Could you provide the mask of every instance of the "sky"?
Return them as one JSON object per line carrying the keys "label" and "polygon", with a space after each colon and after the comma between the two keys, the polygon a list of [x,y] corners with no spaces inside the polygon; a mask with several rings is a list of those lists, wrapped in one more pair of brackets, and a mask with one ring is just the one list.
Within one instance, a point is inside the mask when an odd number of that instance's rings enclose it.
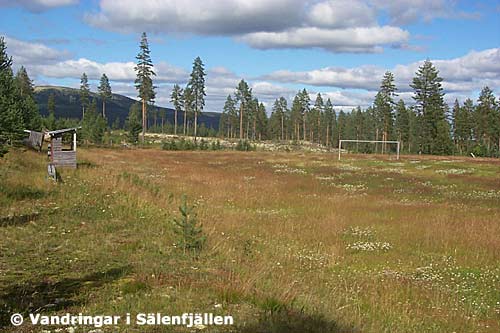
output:
{"label": "sky", "polygon": [[88,74],[93,92],[97,89],[98,81],[103,72],[110,78],[113,92],[136,98],[134,67],[142,31],[147,33],[156,74],[157,105],[171,107],[170,95],[173,84],[186,85],[194,58],[201,56],[207,72],[207,93],[205,111],[222,111],[225,100],[242,78],[248,81],[256,97],[265,104],[269,113],[275,99],[283,96],[290,101],[299,89],[307,88],[313,100],[319,92],[325,99],[329,97],[336,108],[348,111],[359,105],[364,108],[371,105],[385,70],[394,73],[399,97],[411,105],[413,93],[409,85],[419,65],[426,59],[430,59],[441,73],[446,101],[451,104],[456,99],[462,102],[467,98],[476,100],[481,89],[487,85],[500,97],[500,1],[416,0],[387,1],[377,0],[122,0],[0,0],[0,35],[5,38],[8,54],[13,57],[15,70],[23,64],[36,85],[51,85],[79,87],[82,72]]}

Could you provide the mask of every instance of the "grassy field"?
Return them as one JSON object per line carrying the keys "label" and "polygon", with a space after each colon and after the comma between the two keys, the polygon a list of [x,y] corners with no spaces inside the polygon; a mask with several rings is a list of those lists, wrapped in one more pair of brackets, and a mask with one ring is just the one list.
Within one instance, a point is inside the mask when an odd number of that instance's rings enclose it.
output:
{"label": "grassy field", "polygon": [[[40,332],[42,328],[29,325],[13,328],[8,321],[12,312],[112,314],[155,312],[178,314],[185,312],[208,312],[233,315],[235,323],[233,327],[203,328],[203,332],[479,332],[500,332],[500,161],[411,156],[398,161],[372,156],[349,156],[338,162],[334,154],[243,152],[169,152],[157,150],[79,149],[79,169],[62,171],[62,183],[56,184],[46,179],[46,157],[31,151],[14,150],[0,160],[0,299],[0,332]],[[208,242],[197,258],[180,251],[171,218],[179,216],[178,207],[184,193],[194,205]],[[104,332],[180,332],[198,330],[175,327],[145,327],[122,326],[100,328]],[[76,327],[76,332],[88,332],[91,328]],[[56,326],[44,330],[55,332]]]}

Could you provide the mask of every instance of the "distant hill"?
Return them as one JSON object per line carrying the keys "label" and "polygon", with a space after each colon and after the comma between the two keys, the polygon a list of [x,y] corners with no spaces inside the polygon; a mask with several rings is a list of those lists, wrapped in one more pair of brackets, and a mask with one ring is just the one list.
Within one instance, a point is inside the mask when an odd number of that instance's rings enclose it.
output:
{"label": "distant hill", "polygon": [[[53,93],[55,97],[56,111],[55,110],[56,117],[73,118],[81,118],[82,114],[82,110],[79,98],[79,90],[73,88],[53,86],[35,86],[35,99],[38,104],[40,112],[44,116],[48,115],[47,104],[49,95]],[[122,126],[128,114],[130,106],[137,101],[125,96],[117,94],[113,94],[112,99],[106,102],[106,114],[109,124],[113,123],[118,116]],[[220,114],[215,112],[204,112],[199,118],[199,124],[204,123],[207,128],[211,128],[218,129],[219,124]],[[173,124],[174,120],[174,110],[169,108],[157,107],[159,109],[167,111],[167,121]],[[97,98],[98,111],[102,111],[102,101],[98,94],[91,93],[91,98]],[[178,121],[182,124],[183,114],[178,114]]]}

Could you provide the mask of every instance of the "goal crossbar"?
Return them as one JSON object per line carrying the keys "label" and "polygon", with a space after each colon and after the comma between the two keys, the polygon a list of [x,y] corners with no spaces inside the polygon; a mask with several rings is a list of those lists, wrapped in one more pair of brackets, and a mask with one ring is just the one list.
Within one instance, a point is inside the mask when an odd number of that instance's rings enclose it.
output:
{"label": "goal crossbar", "polygon": [[341,158],[342,143],[345,142],[365,143],[389,143],[396,144],[397,146],[397,160],[399,160],[400,152],[400,141],[395,141],[375,140],[347,140],[341,139],[340,141],[339,139],[338,159],[339,161]]}

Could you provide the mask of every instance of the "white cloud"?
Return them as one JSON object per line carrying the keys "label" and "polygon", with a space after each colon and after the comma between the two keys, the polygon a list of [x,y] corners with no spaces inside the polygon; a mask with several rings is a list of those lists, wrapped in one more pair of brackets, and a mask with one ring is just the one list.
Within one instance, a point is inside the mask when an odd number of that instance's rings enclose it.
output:
{"label": "white cloud", "polygon": [[378,15],[377,8],[370,1],[354,0],[251,0],[175,0],[167,1],[145,0],[140,1],[130,0],[117,1],[111,0],[101,0],[98,12],[85,14],[86,21],[94,26],[109,30],[138,33],[145,31],[156,33],[193,34],[202,35],[231,36],[257,49],[310,48],[320,48],[331,52],[354,53],[366,53],[381,52],[384,46],[398,47],[410,50],[416,49],[408,43],[410,33],[396,26],[380,26],[377,22]]}
{"label": "white cloud", "polygon": [[317,3],[312,6],[308,15],[308,21],[313,26],[324,28],[337,28],[360,27],[375,26],[377,21],[377,14],[376,10],[365,2],[357,0],[328,0],[326,1]]}
{"label": "white cloud", "polygon": [[324,29],[312,27],[294,29],[283,32],[262,32],[247,34],[240,39],[257,49],[288,48],[319,48],[333,52],[368,53],[382,52],[382,45],[392,44],[396,46],[406,42],[409,37],[409,33],[397,27],[384,26],[382,27],[369,27],[338,29]]}
{"label": "white cloud", "polygon": [[140,1],[132,0],[101,0],[99,13],[86,13],[86,21],[95,26],[111,30],[129,32],[149,31],[154,32],[192,33],[204,35],[235,35],[243,33],[258,31],[273,31],[292,26],[298,23],[302,15],[302,0],[255,0],[251,1],[245,0],[175,0],[167,1],[145,0]]}
{"label": "white cloud", "polygon": [[478,18],[480,14],[461,11],[456,9],[456,5],[457,1],[453,0],[400,0],[396,1],[374,0],[370,0],[371,3],[380,10],[386,11],[390,18],[392,24],[401,25],[408,24],[422,20],[428,22],[438,18],[443,18],[447,19],[454,18]]}
{"label": "white cloud", "polygon": [[73,5],[79,2],[76,0],[20,0],[16,1],[8,0],[0,0],[0,7],[22,7],[30,11],[35,12],[39,12],[53,8],[64,6]]}
{"label": "white cloud", "polygon": [[[440,72],[440,76],[444,79],[443,86],[446,92],[468,92],[478,90],[487,85],[494,89],[500,88],[500,47],[481,51],[472,51],[462,57],[446,60],[433,60],[432,62]],[[363,89],[373,91],[378,89],[382,77],[386,69],[376,66],[362,66],[353,68],[329,67],[310,71],[294,72],[286,70],[276,71],[261,78],[270,81],[302,84],[316,86],[325,86],[346,89]],[[410,90],[409,84],[414,76],[416,71],[423,61],[402,65],[398,65],[390,70],[394,73],[398,89],[403,92]]]}
{"label": "white cloud", "polygon": [[34,43],[23,41],[13,38],[7,37],[6,35],[5,40],[8,54],[13,57],[15,66],[34,64],[45,64],[67,58],[71,55],[68,51],[61,51],[48,47],[41,43]]}

